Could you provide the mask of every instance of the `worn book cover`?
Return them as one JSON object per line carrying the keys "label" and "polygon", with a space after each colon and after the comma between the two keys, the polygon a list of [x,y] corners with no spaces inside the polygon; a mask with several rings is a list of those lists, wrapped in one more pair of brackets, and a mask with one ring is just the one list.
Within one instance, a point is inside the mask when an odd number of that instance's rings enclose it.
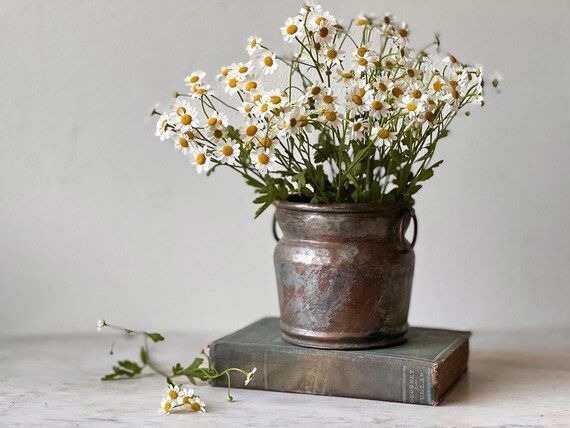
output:
{"label": "worn book cover", "polygon": [[[467,368],[470,332],[414,327],[409,328],[407,342],[396,347],[367,350],[326,350],[300,347],[283,341],[280,334],[278,318],[265,318],[249,326],[214,342],[210,346],[210,357],[220,371],[229,367],[251,368],[258,367],[253,379],[246,387],[241,376],[236,375],[231,378],[232,387],[360,398],[428,405],[438,405]],[[218,378],[210,383],[215,386],[227,386],[227,378]]]}

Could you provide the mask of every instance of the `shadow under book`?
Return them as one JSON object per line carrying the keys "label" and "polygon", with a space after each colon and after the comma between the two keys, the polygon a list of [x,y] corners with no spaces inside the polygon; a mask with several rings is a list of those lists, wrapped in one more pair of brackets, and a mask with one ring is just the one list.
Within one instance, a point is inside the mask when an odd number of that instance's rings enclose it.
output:
{"label": "shadow under book", "polygon": [[[396,347],[364,350],[324,350],[297,346],[287,343],[281,338],[278,318],[264,318],[234,333],[213,342],[210,346],[210,357],[220,371],[229,367],[239,367],[249,370],[257,366],[257,371],[248,385],[244,386],[242,374],[231,376],[232,388],[240,388],[338,396],[430,405],[438,405],[467,368],[470,332],[414,327],[409,328],[407,342]],[[228,380],[224,377],[210,381],[213,386],[226,386]]]}

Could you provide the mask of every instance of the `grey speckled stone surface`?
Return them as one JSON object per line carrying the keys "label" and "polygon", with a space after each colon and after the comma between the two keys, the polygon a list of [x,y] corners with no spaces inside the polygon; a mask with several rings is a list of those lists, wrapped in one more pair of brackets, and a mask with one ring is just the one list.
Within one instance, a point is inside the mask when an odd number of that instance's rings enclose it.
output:
{"label": "grey speckled stone surface", "polygon": [[[104,383],[98,380],[117,358],[135,357],[137,341],[120,339],[115,348],[116,354],[110,357],[107,352],[112,340],[112,334],[75,336],[0,338],[0,426],[7,426],[153,426],[158,424],[175,426],[199,424],[203,426],[339,426],[362,426],[372,424],[391,426],[469,427],[530,426],[570,426],[570,330],[525,332],[474,332],[469,371],[439,408],[355,399],[244,390],[234,390],[235,403],[225,402],[225,390],[204,385],[197,388],[210,412],[206,414],[181,413],[161,417],[157,412],[164,383],[160,377],[150,374],[137,379]],[[158,362],[167,365],[175,361],[189,362],[202,346],[226,332],[213,334],[185,334],[167,335],[166,341],[153,347],[153,354]]]}

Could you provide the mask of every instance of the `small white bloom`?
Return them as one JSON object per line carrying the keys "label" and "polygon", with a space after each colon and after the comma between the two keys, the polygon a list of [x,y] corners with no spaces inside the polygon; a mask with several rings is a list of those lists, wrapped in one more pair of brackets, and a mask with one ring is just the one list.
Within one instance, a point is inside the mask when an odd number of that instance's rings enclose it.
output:
{"label": "small white bloom", "polygon": [[160,414],[164,414],[168,415],[173,409],[176,403],[166,397],[162,397],[160,408],[158,411]]}
{"label": "small white bloom", "polygon": [[238,92],[240,88],[239,89],[238,83],[239,85],[239,80],[235,77],[232,75],[228,74],[225,80],[224,91],[230,95],[233,95]]}
{"label": "small white bloom", "polygon": [[328,11],[322,11],[320,4],[318,10],[313,10],[313,12],[307,20],[307,27],[313,31],[316,31],[324,25],[328,25],[333,26],[336,24],[336,18]]}
{"label": "small white bloom", "polygon": [[168,387],[166,394],[167,394],[166,397],[171,400],[175,401],[178,397],[180,392],[180,387],[177,385],[173,385],[169,384]]}
{"label": "small white bloom", "polygon": [[188,154],[189,150],[194,147],[194,143],[188,138],[187,134],[180,134],[175,136],[174,141],[174,146],[177,151],[181,151],[184,155]]}
{"label": "small white bloom", "polygon": [[219,143],[223,141],[224,137],[225,139],[227,135],[227,128],[214,126],[215,127],[209,127],[208,130],[207,135],[210,140],[211,141],[215,143]]}
{"label": "small white bloom", "polygon": [[240,108],[240,112],[245,116],[249,116],[252,112],[254,106],[251,102],[243,101]]}
{"label": "small white bloom", "polygon": [[321,98],[319,98],[317,103],[320,107],[329,110],[335,110],[338,102],[338,97],[333,93],[332,89],[328,88],[326,88]]}
{"label": "small white bloom", "polygon": [[255,54],[261,47],[260,45],[262,41],[263,40],[259,37],[251,35],[248,39],[248,43],[246,48],[249,55],[251,56]]}
{"label": "small white bloom", "polygon": [[463,68],[463,66],[454,55],[449,54],[448,56],[447,56],[442,60],[443,64],[444,64],[450,67],[455,71],[458,72]]}
{"label": "small white bloom", "polygon": [[366,52],[365,54],[354,59],[353,66],[355,68],[357,72],[365,72],[369,67],[370,69],[373,65],[372,58],[369,52]]}
{"label": "small white bloom", "polygon": [[259,148],[259,149],[252,151],[250,155],[251,160],[255,167],[261,174],[265,174],[268,172],[274,171],[277,167],[275,154],[269,149],[263,148]]}
{"label": "small white bloom", "polygon": [[215,112],[208,118],[206,123],[209,128],[224,128],[228,126],[228,119],[226,115],[222,113],[216,112]]}
{"label": "small white bloom", "polygon": [[394,85],[394,82],[389,78],[384,76],[380,78],[379,78],[376,83],[376,87],[379,92],[384,95],[387,95],[392,89]]}
{"label": "small white bloom", "polygon": [[104,319],[99,319],[97,323],[97,327],[98,331],[99,331],[108,324],[106,322]]}
{"label": "small white bloom", "polygon": [[271,52],[267,52],[260,56],[260,58],[259,63],[262,68],[262,69],[266,75],[268,74],[272,74],[277,68],[277,63],[275,54]]}
{"label": "small white bloom", "polygon": [[387,116],[389,112],[389,105],[381,95],[377,93],[371,102],[370,107],[370,114],[373,118],[377,119],[381,119],[383,117]]}
{"label": "small white bloom", "polygon": [[341,117],[338,111],[337,111],[333,109],[327,110],[325,109],[322,114],[324,119],[324,123],[329,126],[334,127],[340,127],[342,123],[341,121]]}
{"label": "small white bloom", "polygon": [[240,152],[240,147],[238,143],[234,141],[228,141],[224,142],[220,142],[216,150],[216,157],[221,163],[233,165],[236,161],[239,156]]}
{"label": "small white bloom", "polygon": [[238,81],[244,81],[248,75],[252,73],[253,71],[253,64],[251,60],[245,63],[241,62],[233,66],[230,73],[233,77],[237,78]]}
{"label": "small white bloom", "polygon": [[312,98],[317,102],[321,100],[322,100],[322,98],[326,93],[326,89],[324,85],[318,82],[316,83],[315,83],[311,86],[307,88],[307,92],[305,94],[303,98],[303,100],[307,100],[308,98]]}
{"label": "small white bloom", "polygon": [[207,172],[211,166],[211,161],[210,156],[207,152],[205,148],[199,147],[193,151],[191,158],[191,163],[196,166],[197,173],[199,174],[203,172]]}
{"label": "small white bloom", "polygon": [[199,85],[203,82],[202,81],[206,74],[203,70],[198,70],[193,72],[189,75],[185,77],[184,81],[186,85],[191,87],[195,85]]}
{"label": "small white bloom", "polygon": [[403,112],[407,114],[409,119],[414,119],[418,117],[424,110],[423,101],[416,99],[409,95],[404,96],[399,102],[399,106],[402,108]]}
{"label": "small white bloom", "polygon": [[189,405],[191,404],[191,400],[194,396],[195,394],[193,389],[192,388],[189,388],[185,389],[181,389],[178,395],[177,400],[178,405]]}
{"label": "small white bloom", "polygon": [[253,139],[258,138],[262,135],[263,128],[261,124],[257,122],[253,121],[247,121],[244,126],[240,131],[240,134],[243,141],[247,142],[251,142]]}
{"label": "small white bloom", "polygon": [[359,119],[354,121],[349,124],[350,134],[350,140],[353,141],[358,141],[363,139],[364,137],[364,133],[366,129],[368,123],[361,119]]}
{"label": "small white bloom", "polygon": [[285,25],[281,29],[283,37],[286,42],[291,43],[297,37],[302,37],[303,29],[303,22],[297,17],[293,18],[291,17],[286,20]]}
{"label": "small white bloom", "polygon": [[349,89],[347,95],[347,112],[354,114],[361,114],[369,110],[373,95],[372,88],[367,84],[362,82],[358,82]]}
{"label": "small white bloom", "polygon": [[333,26],[336,24],[332,21],[324,19],[318,27],[314,29],[313,37],[316,43],[318,43],[324,46],[332,42],[337,29]]}
{"label": "small white bloom", "polygon": [[185,99],[177,98],[174,104],[173,109],[173,113],[171,117],[173,123],[176,130],[183,133],[189,130],[194,127],[198,126],[199,123],[197,118],[198,114],[197,110]]}
{"label": "small white bloom", "polygon": [[330,67],[336,65],[340,65],[343,60],[344,60],[345,52],[336,48],[335,46],[331,45],[329,46],[325,46],[323,50],[325,59],[325,63]]}
{"label": "small white bloom", "polygon": [[354,81],[356,73],[355,70],[347,69],[343,70],[339,68],[336,68],[337,77],[336,81],[345,85],[349,85]]}
{"label": "small white bloom", "polygon": [[376,146],[380,147],[383,145],[388,145],[394,140],[396,136],[395,132],[393,132],[383,127],[374,127],[371,132],[370,138]]}
{"label": "small white bloom", "polygon": [[173,125],[169,123],[169,117],[166,113],[162,113],[157,121],[155,135],[160,138],[161,141],[165,141],[171,136]]}
{"label": "small white bloom", "polygon": [[205,413],[206,411],[205,406],[206,408],[206,404],[201,400],[199,396],[194,396],[190,401],[190,406],[191,410],[197,412],[199,411]]}

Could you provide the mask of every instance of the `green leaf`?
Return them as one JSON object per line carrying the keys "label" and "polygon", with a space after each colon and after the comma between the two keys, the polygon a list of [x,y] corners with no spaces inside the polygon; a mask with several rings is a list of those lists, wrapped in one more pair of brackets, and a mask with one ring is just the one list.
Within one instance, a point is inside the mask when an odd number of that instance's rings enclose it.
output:
{"label": "green leaf", "polygon": [[153,333],[146,333],[145,331],[145,335],[150,338],[154,343],[159,342],[164,340],[164,337],[160,334],[155,332]]}
{"label": "green leaf", "polygon": [[113,372],[102,377],[101,380],[105,381],[114,380],[118,378],[131,378],[141,373],[143,368],[136,363],[132,361],[126,360],[122,360],[117,363],[118,365],[112,367]]}
{"label": "green leaf", "polygon": [[204,361],[203,358],[196,357],[193,363],[186,368],[186,370],[192,370],[199,367],[203,362]]}
{"label": "green leaf", "polygon": [[140,357],[143,364],[148,364],[148,354],[144,346],[141,346],[140,351]]}

